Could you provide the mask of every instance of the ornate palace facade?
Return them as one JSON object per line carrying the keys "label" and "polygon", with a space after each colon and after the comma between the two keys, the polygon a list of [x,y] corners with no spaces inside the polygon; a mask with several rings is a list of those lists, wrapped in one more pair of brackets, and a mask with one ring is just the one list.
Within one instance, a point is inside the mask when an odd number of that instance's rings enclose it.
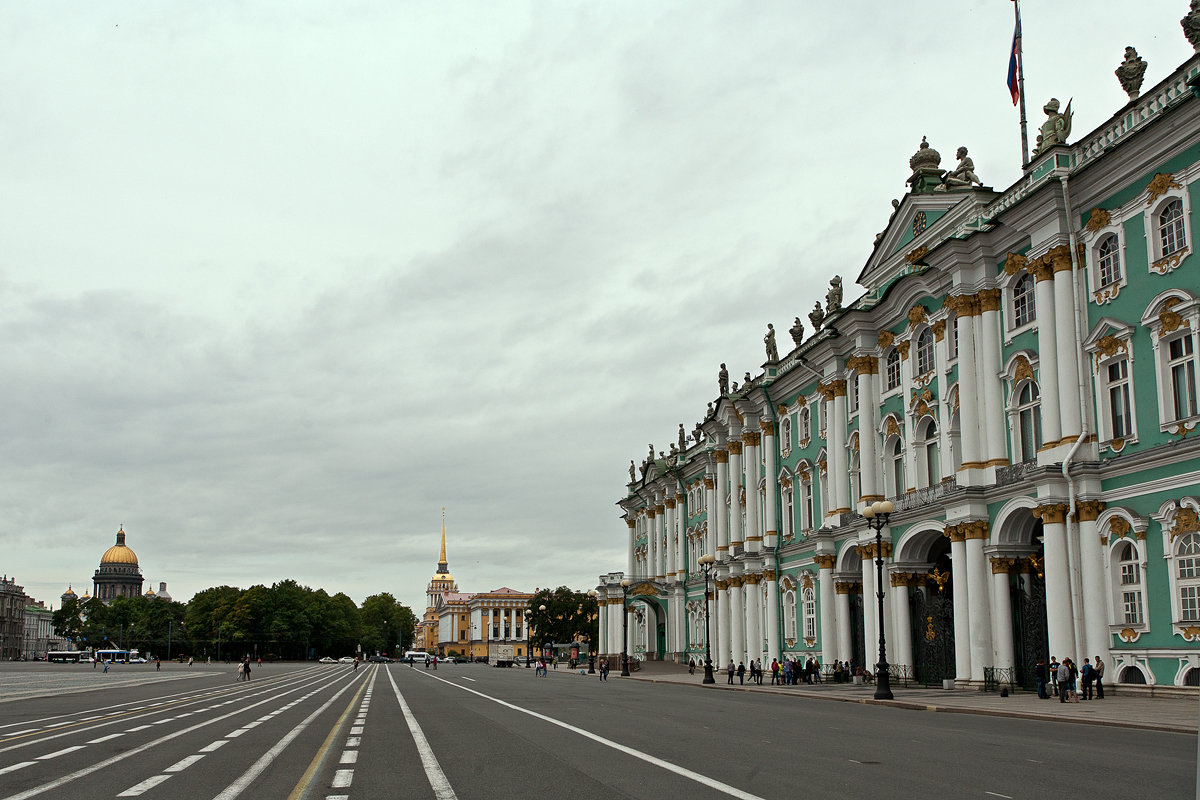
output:
{"label": "ornate palace facade", "polygon": [[1001,192],[979,185],[964,147],[952,172],[941,171],[937,152],[924,143],[911,161],[910,184],[857,280],[865,294],[843,309],[837,279],[824,306],[813,311],[808,336],[796,319],[792,351],[779,355],[771,329],[761,373],[731,388],[723,371],[719,393],[693,435],[635,467],[621,501],[629,549],[625,569],[601,577],[601,651],[619,655],[626,624],[629,653],[684,660],[705,655],[704,578],[696,558],[713,553],[710,633],[714,664],[791,655],[874,664],[877,645],[875,537],[860,512],[875,500],[892,499],[896,508],[883,532],[884,624],[890,664],[920,680],[983,681],[986,668],[1028,684],[1037,658],[1100,656],[1109,682],[1190,685],[1200,684],[1200,442],[1197,373],[1200,369],[1200,281],[1191,198],[1200,192],[1200,56],[1194,57],[1119,110],[1097,129],[1073,140],[1070,113],[1049,102],[1038,147],[1019,181]]}

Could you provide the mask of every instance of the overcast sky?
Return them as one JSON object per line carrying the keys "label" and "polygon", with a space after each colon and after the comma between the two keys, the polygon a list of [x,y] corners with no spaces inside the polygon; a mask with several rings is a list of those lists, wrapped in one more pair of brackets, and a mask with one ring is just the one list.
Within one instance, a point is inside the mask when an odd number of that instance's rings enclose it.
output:
{"label": "overcast sky", "polygon": [[[463,591],[595,585],[598,574],[624,568],[626,527],[617,514],[630,460],[674,442],[679,422],[691,429],[715,394],[718,363],[758,374],[766,323],[774,322],[786,351],[791,318],[809,311],[835,273],[852,285],[909,174],[907,162],[925,134],[950,168],[956,147],[968,145],[983,182],[1002,190],[1020,177],[1018,116],[1004,86],[1014,9],[1008,0],[897,2],[345,2],[9,3],[1,29],[0,368],[8,383],[0,415],[0,570],[54,606],[69,583],[82,593],[121,524],[148,580],[185,601],[202,588],[293,579],[356,599],[387,590],[418,611],[437,560],[442,506],[446,506],[449,566]],[[1022,6],[1031,140],[1048,97],[1074,98],[1076,140],[1127,102],[1113,72],[1130,44],[1149,62],[1148,89],[1192,54],[1179,26],[1185,0],[1028,1]]]}

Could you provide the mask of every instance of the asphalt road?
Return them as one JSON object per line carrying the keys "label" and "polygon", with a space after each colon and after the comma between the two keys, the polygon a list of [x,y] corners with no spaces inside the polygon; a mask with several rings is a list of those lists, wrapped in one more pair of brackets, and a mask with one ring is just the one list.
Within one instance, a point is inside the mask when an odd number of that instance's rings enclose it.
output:
{"label": "asphalt road", "polygon": [[546,794],[576,798],[962,798],[1181,798],[1195,793],[1196,736],[981,716],[943,714],[625,680],[614,676],[606,683],[563,670],[537,679],[530,670],[443,664],[437,671],[405,666],[270,665],[254,671],[250,682],[236,682],[232,667],[122,666],[105,675],[87,665],[0,665],[0,798],[238,798],[522,798]]}

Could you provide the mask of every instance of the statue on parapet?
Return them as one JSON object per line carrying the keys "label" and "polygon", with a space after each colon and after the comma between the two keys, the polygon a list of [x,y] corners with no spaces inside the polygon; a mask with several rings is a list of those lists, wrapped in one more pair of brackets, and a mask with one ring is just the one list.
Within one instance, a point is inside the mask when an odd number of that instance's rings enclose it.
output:
{"label": "statue on parapet", "polygon": [[815,334],[819,332],[825,317],[825,313],[820,302],[819,301],[815,303],[814,308],[808,315]]}
{"label": "statue on parapet", "polygon": [[1115,70],[1115,74],[1119,81],[1123,90],[1127,93],[1131,101],[1138,98],[1147,66],[1147,62],[1138,56],[1136,49],[1129,45],[1125,50],[1125,58],[1121,65]]}
{"label": "statue on parapet", "polygon": [[795,345],[799,346],[803,343],[804,335],[804,327],[802,322],[798,316],[796,316],[793,325],[789,331]]}
{"label": "statue on parapet", "polygon": [[836,275],[830,281],[830,288],[827,293],[825,312],[827,316],[840,311],[843,296],[842,281],[840,276]]}
{"label": "statue on parapet", "polygon": [[1042,109],[1047,115],[1047,119],[1042,125],[1036,141],[1036,145],[1033,155],[1037,156],[1056,145],[1065,144],[1071,132],[1073,114],[1070,100],[1062,114],[1059,113],[1060,103],[1056,98],[1052,98]]}
{"label": "statue on parapet", "polygon": [[649,452],[647,463],[652,465],[655,459],[654,448],[652,443],[648,444]]}
{"label": "statue on parapet", "polygon": [[636,470],[635,461],[631,460],[629,467],[630,484],[636,481]]}
{"label": "statue on parapet", "polygon": [[779,353],[777,347],[775,332],[773,328],[773,324],[769,323],[767,332],[764,337],[764,343],[768,362],[777,362],[779,359]]}
{"label": "statue on parapet", "polygon": [[703,440],[703,429],[701,424],[697,423],[693,432],[693,439],[696,444],[700,444]]}
{"label": "statue on parapet", "polygon": [[1200,0],[1191,0],[1189,13],[1179,21],[1188,41],[1193,47],[1195,52],[1200,52]]}
{"label": "statue on parapet", "polygon": [[958,188],[969,187],[975,184],[982,186],[982,183],[974,171],[973,160],[969,157],[967,148],[965,146],[957,148],[956,156],[960,161],[954,170],[946,172],[941,179],[941,185],[934,191],[947,191]]}
{"label": "statue on parapet", "polygon": [[686,448],[685,442],[686,438],[686,434],[684,428],[684,424],[680,422],[678,432],[678,451],[683,452]]}
{"label": "statue on parapet", "polygon": [[748,390],[751,382],[752,382],[751,374],[747,371],[744,375],[743,390]]}
{"label": "statue on parapet", "polygon": [[707,405],[707,409],[706,418],[710,418],[714,415],[715,411],[713,402],[709,401]]}
{"label": "statue on parapet", "polygon": [[721,363],[719,374],[719,392],[721,396],[727,395],[729,392],[729,375],[725,363]]}

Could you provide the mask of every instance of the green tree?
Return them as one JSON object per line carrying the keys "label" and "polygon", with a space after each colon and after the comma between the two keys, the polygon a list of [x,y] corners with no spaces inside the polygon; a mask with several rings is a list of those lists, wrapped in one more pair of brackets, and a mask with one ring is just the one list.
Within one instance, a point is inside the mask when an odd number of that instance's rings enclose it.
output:
{"label": "green tree", "polygon": [[387,653],[403,652],[407,643],[411,643],[416,621],[415,615],[408,607],[401,604],[389,593],[381,593],[366,598],[361,606],[360,615],[362,642],[365,654],[380,651]]}
{"label": "green tree", "polygon": [[[556,589],[541,589],[535,593],[529,604],[532,615],[532,641],[538,646],[547,646],[550,642],[563,643],[578,641],[597,642],[599,625],[598,606],[596,598],[586,592],[577,592],[561,585]],[[545,605],[545,611],[540,610]]]}
{"label": "green tree", "polygon": [[77,642],[83,634],[84,622],[82,614],[82,604],[75,596],[69,596],[62,604],[60,608],[52,613],[52,624],[56,635],[72,642]]}

